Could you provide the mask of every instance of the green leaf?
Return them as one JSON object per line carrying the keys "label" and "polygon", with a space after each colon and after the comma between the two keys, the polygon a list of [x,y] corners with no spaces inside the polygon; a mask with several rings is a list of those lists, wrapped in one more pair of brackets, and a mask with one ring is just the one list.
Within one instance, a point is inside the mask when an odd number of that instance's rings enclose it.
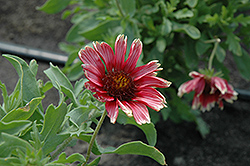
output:
{"label": "green leaf", "polygon": [[196,120],[196,116],[191,112],[191,109],[189,105],[181,100],[182,99],[178,97],[175,90],[171,89],[168,89],[167,91],[171,96],[172,98],[168,102],[171,107],[171,109],[174,111],[171,111],[169,116],[171,120],[172,120],[176,123],[178,123],[182,121],[183,120],[191,122],[194,122]]}
{"label": "green leaf", "polygon": [[102,40],[104,35],[104,34],[108,33],[108,30],[111,30],[117,27],[118,26],[120,26],[120,21],[118,20],[104,20],[106,21],[102,21],[98,24],[90,27],[89,24],[87,27],[89,28],[84,28],[78,33],[81,35],[85,38],[91,40],[91,41],[95,41]]}
{"label": "green leaf", "polygon": [[165,51],[167,44],[166,40],[164,39],[166,38],[160,37],[156,40],[156,46],[159,52],[163,53]]}
{"label": "green leaf", "polygon": [[23,101],[22,102],[23,98],[22,93],[22,88],[21,79],[19,79],[16,85],[14,90],[8,98],[8,100],[5,100],[8,102],[4,102],[4,108],[6,112],[8,112],[21,106]]}
{"label": "green leaf", "polygon": [[64,92],[72,101],[75,105],[76,107],[77,105],[77,101],[75,96],[73,92],[74,92],[73,86],[72,85],[68,79],[57,66],[54,66],[51,62],[50,66],[51,67],[43,72],[48,76],[48,77],[51,81],[54,87],[60,91]]}
{"label": "green leaf", "polygon": [[153,6],[148,4],[146,5],[145,5],[141,7],[139,12],[141,13],[145,13],[147,15],[152,15],[150,14],[157,13],[159,10],[159,6],[160,5],[156,4]]}
{"label": "green leaf", "polygon": [[155,41],[155,37],[145,37],[143,41],[143,43],[147,45],[153,43]]}
{"label": "green leaf", "polygon": [[12,135],[10,135],[6,133],[2,133],[3,142],[0,145],[0,157],[8,157],[11,153],[14,150],[19,149],[24,152],[26,152],[27,149],[31,150],[33,149],[31,145],[27,142],[22,139]]}
{"label": "green leaf", "polygon": [[172,30],[172,24],[170,20],[165,18],[166,17],[163,17],[163,21],[161,25],[161,35],[164,36],[169,34]]}
{"label": "green leaf", "polygon": [[220,19],[218,14],[216,12],[213,16],[209,15],[207,15],[205,19],[206,21],[207,22],[208,22],[210,27],[212,27],[218,23],[219,21],[220,23]]}
{"label": "green leaf", "polygon": [[243,17],[245,16],[242,14],[241,14],[239,15],[235,18],[234,17],[234,22],[237,22],[243,25],[244,26],[246,26],[250,24],[250,16]]}
{"label": "green leaf", "polygon": [[[41,97],[40,89],[39,88],[37,84],[36,75],[33,75],[37,72],[36,71],[32,71],[29,69],[36,69],[36,64],[33,64],[34,62],[31,63],[31,66],[27,66],[29,65],[22,59],[16,56],[10,55],[3,55],[14,67],[16,70],[19,76],[20,85],[21,89],[19,89],[20,92],[18,93],[21,97],[23,101],[27,102],[32,100],[33,98],[37,97]],[[43,108],[40,106],[38,110],[40,115],[42,116],[43,114]]]}
{"label": "green leaf", "polygon": [[37,60],[32,59],[34,60],[31,60],[29,65],[31,73],[32,72],[33,72],[33,76],[34,74],[36,77],[38,69],[38,65],[36,61]]}
{"label": "green leaf", "polygon": [[170,115],[171,110],[172,111],[169,105],[168,107],[161,110],[162,117],[165,122],[169,117]]}
{"label": "green leaf", "polygon": [[215,53],[217,60],[222,63],[224,60],[226,56],[226,52],[219,44],[218,46]]}
{"label": "green leaf", "polygon": [[70,120],[79,127],[80,127],[82,123],[85,123],[93,118],[98,117],[102,114],[100,112],[97,108],[97,107],[92,104],[91,105],[78,107],[74,109],[67,114],[68,117],[70,117]]}
{"label": "green leaf", "polygon": [[61,126],[64,120],[65,116],[67,112],[67,107],[66,103],[63,102],[62,101],[56,109],[53,105],[51,105],[47,108],[45,116],[44,123],[41,133],[41,140],[44,142],[43,151],[46,155],[56,149],[56,147],[69,137],[69,134],[57,134],[60,130],[61,132]]}
{"label": "green leaf", "polygon": [[71,42],[82,42],[86,39],[78,33],[80,32],[79,31],[83,30],[81,29],[84,28],[85,25],[81,25],[85,23],[86,22],[82,22],[84,23],[75,24],[70,28],[66,35],[66,41]]}
{"label": "green leaf", "polygon": [[55,87],[58,89],[59,89],[61,88],[57,86],[59,85],[68,89],[72,91],[73,93],[73,87],[69,80],[67,78],[60,69],[56,66],[54,66],[51,62],[50,64],[50,68],[44,71],[44,72],[49,78],[54,86]]}
{"label": "green leaf", "polygon": [[199,0],[187,0],[183,3],[189,6],[191,8],[193,8],[197,5],[198,1]]}
{"label": "green leaf", "polygon": [[16,120],[27,120],[31,115],[32,117],[32,115],[37,108],[37,107],[41,102],[42,100],[45,96],[41,97],[39,97],[32,99],[28,104],[27,102],[26,106],[21,108],[15,109],[11,111],[7,114],[0,120],[3,122],[10,122]]}
{"label": "green leaf", "polygon": [[70,10],[65,10],[62,14],[61,19],[64,20],[68,18],[72,13],[72,11]]}
{"label": "green leaf", "polygon": [[64,152],[60,154],[58,158],[59,159],[53,162],[54,163],[64,163],[62,164],[72,163],[78,161],[82,163],[86,161],[83,155],[79,154],[80,153],[75,153],[66,158],[66,153]]}
{"label": "green leaf", "polygon": [[203,55],[212,45],[208,43],[204,43],[204,41],[199,39],[196,43],[195,46],[196,54],[199,56]]}
{"label": "green leaf", "polygon": [[69,54],[68,59],[65,65],[66,66],[67,66],[71,65],[78,56],[78,52],[80,49],[80,48],[74,45],[72,45],[61,42],[60,44],[59,42],[59,47],[60,49],[68,54]]}
{"label": "green leaf", "polygon": [[17,121],[12,121],[8,123],[7,123],[0,121],[0,133],[4,133],[2,132],[10,134],[15,135],[21,132],[31,125],[31,122],[27,120],[19,120]]}
{"label": "green leaf", "polygon": [[189,18],[194,16],[194,13],[190,10],[188,8],[184,8],[180,10],[178,10],[174,13],[173,14],[177,20],[178,19]]}
{"label": "green leaf", "polygon": [[6,158],[0,158],[0,165],[5,166],[13,166],[13,164],[20,165],[21,163],[20,159],[19,159],[15,157],[8,157]]}
{"label": "green leaf", "polygon": [[128,117],[123,111],[119,111],[119,116],[118,114],[117,122],[124,125],[129,124],[135,125],[136,126],[142,130],[146,136],[147,140],[149,144],[149,145],[154,146],[156,144],[157,140],[157,135],[155,127],[153,123],[140,125],[136,123],[136,122],[133,117]]}
{"label": "green leaf", "polygon": [[185,38],[184,51],[185,61],[187,65],[190,69],[193,69],[197,67],[199,61],[198,57],[196,53],[195,46],[195,41],[189,38],[187,38],[186,40]]}
{"label": "green leaf", "polygon": [[203,137],[201,138],[205,138],[210,132],[210,129],[208,125],[201,117],[197,117],[196,119],[197,129],[201,135]]}
{"label": "green leaf", "polygon": [[6,110],[5,112],[6,108],[8,111],[9,105],[9,101],[10,103],[9,99],[10,101],[8,94],[5,84],[2,83],[0,79],[0,87],[2,91],[3,103],[2,107],[1,105],[0,107],[1,111],[0,109],[0,118],[1,118],[6,114]]}
{"label": "green leaf", "polygon": [[250,57],[248,53],[248,52],[243,49],[243,53],[242,56],[238,57],[240,56],[237,56],[233,55],[235,62],[240,73],[243,78],[247,80],[250,80],[250,64],[249,66],[250,62]]}
{"label": "green leaf", "polygon": [[154,21],[153,20],[150,16],[145,16],[145,14],[142,18],[143,24],[150,30],[151,30],[155,31],[156,29],[154,25]]}
{"label": "green leaf", "polygon": [[0,118],[1,120],[3,116],[4,117],[6,113],[0,105]]}
{"label": "green leaf", "polygon": [[78,61],[78,62],[72,65],[67,72],[68,72],[67,76],[69,80],[74,81],[75,81],[81,77],[82,75],[83,77],[84,72],[82,71],[83,69],[81,66],[82,62],[80,61]]}
{"label": "green leaf", "polygon": [[100,163],[101,157],[97,157],[99,158],[94,159],[91,163],[87,164],[87,166],[98,166],[99,161]]}
{"label": "green leaf", "polygon": [[231,51],[236,55],[240,56],[242,55],[242,51],[240,43],[240,38],[235,35],[231,32],[228,32],[227,35],[226,45],[227,43],[230,51]]}
{"label": "green leaf", "polygon": [[36,120],[33,124],[32,129],[34,130],[30,133],[32,140],[29,140],[32,145],[35,149],[35,150],[39,151],[42,146],[42,143],[40,138],[40,134],[37,127]]}
{"label": "green leaf", "polygon": [[71,44],[63,43],[65,42],[60,42],[59,44],[59,48],[63,51],[69,54],[76,51],[77,49],[79,52],[79,48],[76,46]]}
{"label": "green leaf", "polygon": [[145,144],[140,141],[136,141],[132,142],[126,143],[120,146],[116,149],[110,150],[112,149],[105,149],[108,150],[103,153],[106,154],[117,154],[121,155],[128,154],[140,155],[147,156],[153,159],[162,165],[166,165],[165,158],[164,156],[159,150],[152,146]]}
{"label": "green leaf", "polygon": [[96,20],[95,14],[98,13],[93,11],[94,12],[88,12],[87,14],[79,15],[75,15],[75,20],[72,21],[74,24],[67,33],[66,38],[67,41],[70,42],[82,42],[86,39],[82,36],[81,36],[79,32],[83,31],[83,28],[86,31],[88,31],[93,27],[97,26],[100,22],[100,20]]}
{"label": "green leaf", "polygon": [[85,78],[84,80],[83,78],[77,81],[76,82],[74,86],[74,93],[76,96],[77,98],[79,94],[83,91],[85,82],[89,81]]}
{"label": "green leaf", "polygon": [[43,93],[47,92],[49,90],[53,87],[53,84],[49,81],[47,81],[43,86],[41,90]]}
{"label": "green leaf", "polygon": [[49,163],[44,166],[65,166],[65,164],[59,163]]}
{"label": "green leaf", "polygon": [[45,12],[49,14],[53,14],[57,13],[61,11],[67,7],[71,0],[47,0],[45,4],[43,6],[35,8],[38,10],[44,11]]}
{"label": "green leaf", "polygon": [[173,23],[173,31],[177,32],[181,32],[183,31],[193,39],[199,39],[201,35],[200,31],[198,30],[200,29],[198,29],[192,25],[186,24],[180,24],[175,22],[171,22]]}
{"label": "green leaf", "polygon": [[126,16],[129,15],[131,17],[133,17],[135,13],[136,9],[136,1],[134,0],[118,0],[118,2],[124,15]]}

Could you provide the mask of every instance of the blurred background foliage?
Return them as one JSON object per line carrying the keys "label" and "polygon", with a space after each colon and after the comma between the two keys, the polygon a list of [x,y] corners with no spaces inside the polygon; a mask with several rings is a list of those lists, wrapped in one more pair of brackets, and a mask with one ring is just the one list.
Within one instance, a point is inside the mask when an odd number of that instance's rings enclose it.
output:
{"label": "blurred background foliage", "polygon": [[62,19],[71,18],[72,26],[69,30],[66,36],[67,43],[60,43],[59,47],[68,54],[68,60],[63,70],[72,81],[76,80],[83,75],[82,69],[79,61],[75,63],[80,49],[87,45],[92,46],[91,41],[105,41],[113,47],[117,35],[122,33],[128,36],[128,48],[127,52],[129,52],[130,45],[135,38],[140,38],[143,43],[143,56],[141,57],[139,65],[146,63],[154,59],[158,59],[164,69],[159,75],[164,78],[172,82],[172,88],[161,90],[167,95],[169,107],[161,111],[161,114],[150,111],[152,119],[155,123],[161,119],[166,120],[169,118],[177,123],[183,120],[197,123],[197,128],[203,137],[209,132],[209,128],[200,116],[200,111],[196,110],[191,110],[190,105],[192,98],[192,94],[185,96],[184,100],[177,97],[176,91],[180,84],[189,79],[188,72],[201,68],[205,68],[215,43],[207,42],[217,38],[222,39],[215,52],[216,57],[213,62],[215,70],[224,74],[224,78],[230,80],[229,71],[223,62],[226,56],[232,56],[240,74],[245,80],[250,80],[250,57],[247,49],[250,43],[250,16],[248,16],[250,5],[249,0],[224,0],[220,1],[210,0],[112,0],[47,0],[45,4],[37,9],[52,15],[62,11]]}

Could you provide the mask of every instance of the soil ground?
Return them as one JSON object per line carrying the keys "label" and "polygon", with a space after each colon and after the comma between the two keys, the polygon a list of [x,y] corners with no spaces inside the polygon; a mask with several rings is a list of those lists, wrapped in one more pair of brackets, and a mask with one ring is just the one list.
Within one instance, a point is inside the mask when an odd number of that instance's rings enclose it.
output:
{"label": "soil ground", "polygon": [[[216,108],[202,115],[203,119],[207,122],[210,127],[210,134],[203,140],[196,128],[195,124],[186,122],[175,124],[169,120],[159,122],[156,126],[158,134],[158,139],[156,147],[165,155],[168,165],[173,166],[246,166],[250,165],[250,105],[249,101],[240,100],[232,104],[226,104],[223,111]],[[55,52],[61,53],[57,45],[64,40],[66,33],[71,25],[69,20],[63,21],[60,18],[60,14],[53,15],[49,15],[39,11],[35,10],[35,6],[41,6],[46,0],[37,0],[27,1],[23,0],[15,1],[10,1],[0,0],[0,41],[24,45]],[[145,136],[140,130],[133,126],[125,126],[117,124],[113,125],[109,123],[109,119],[107,117],[98,137],[98,141],[101,146],[118,146],[123,143],[133,140],[140,140],[145,141]],[[119,165],[124,166],[132,165],[137,166],[155,166],[159,164],[149,158],[141,156],[129,155],[117,156],[119,155],[106,155],[102,157],[100,166],[115,166]],[[9,94],[13,89],[18,78],[14,69],[7,60],[0,56],[0,79],[7,87]],[[231,71],[234,78],[232,84],[237,88],[249,89],[249,82],[241,80],[233,66],[232,61],[229,57],[228,63],[232,65]],[[77,146],[71,147],[66,150],[67,154],[74,152],[86,154],[87,143],[78,142]],[[45,108],[51,101],[56,105],[57,92],[54,90],[50,90],[43,102]],[[50,67],[48,63],[39,61],[38,79],[48,80],[42,71]],[[2,99],[0,96],[0,103],[2,103]]]}

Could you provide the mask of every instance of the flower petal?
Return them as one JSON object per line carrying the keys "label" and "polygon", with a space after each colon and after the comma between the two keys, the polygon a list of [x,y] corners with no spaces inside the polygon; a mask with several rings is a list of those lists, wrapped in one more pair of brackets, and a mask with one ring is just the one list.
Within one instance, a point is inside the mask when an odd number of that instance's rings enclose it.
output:
{"label": "flower petal", "polygon": [[119,35],[116,40],[115,45],[115,68],[119,70],[123,67],[125,62],[124,59],[125,61],[125,57],[127,46],[127,37],[124,38],[124,35]]}
{"label": "flower petal", "polygon": [[213,108],[211,107],[214,107],[216,102],[218,101],[219,97],[219,93],[215,93],[217,94],[203,94],[199,96],[200,108],[203,111],[207,111],[205,110],[209,111]]}
{"label": "flower petal", "polygon": [[127,103],[131,109],[132,109],[134,118],[136,122],[140,125],[147,123],[150,123],[151,122],[150,119],[149,113],[147,107],[143,104],[139,102],[130,101],[128,102]]}
{"label": "flower petal", "polygon": [[[180,97],[182,97],[184,93],[189,93],[194,90],[195,90],[198,83],[201,79],[199,78],[195,78],[195,79],[188,81],[182,84],[178,89],[178,94],[176,94]],[[205,87],[205,83],[204,81],[204,85]]]}
{"label": "flower petal", "polygon": [[199,98],[199,96],[198,98],[195,94],[192,102],[192,109],[194,110],[198,109],[201,103],[200,104]]}
{"label": "flower petal", "polygon": [[93,96],[97,99],[102,102],[108,102],[116,100],[115,99],[107,94],[107,93],[96,92]]}
{"label": "flower petal", "polygon": [[239,94],[235,91],[234,91],[233,87],[229,84],[225,84],[227,85],[227,91],[223,96],[222,94],[222,98],[226,101],[230,103],[233,103],[233,100],[237,100],[237,95]]}
{"label": "flower petal", "polygon": [[212,89],[216,88],[222,93],[220,94],[225,94],[227,90],[227,87],[224,79],[217,77],[213,77],[211,78],[211,82],[212,88],[211,86],[212,90],[210,91],[215,91]]}
{"label": "flower petal", "polygon": [[130,75],[133,79],[134,77],[134,81],[135,81],[148,74],[153,73],[156,71],[162,70],[162,68],[158,69],[158,68],[160,65],[158,62],[157,64],[158,60],[154,60],[152,61],[151,61],[145,65],[141,66],[135,68]]}
{"label": "flower petal", "polygon": [[205,82],[204,78],[200,77],[202,78],[195,78],[197,79],[196,88],[195,86],[195,91],[197,94],[197,96],[201,95],[203,92],[206,85],[206,80]]}
{"label": "flower petal", "polygon": [[222,111],[224,107],[223,102],[221,99],[219,102],[219,107]]}
{"label": "flower petal", "polygon": [[135,39],[132,44],[130,50],[130,52],[128,58],[125,63],[124,69],[123,70],[127,73],[131,73],[129,72],[133,71],[136,66],[137,62],[142,51],[142,44],[140,40],[139,39]]}
{"label": "flower petal", "polygon": [[78,54],[81,61],[85,64],[89,64],[93,66],[97,69],[98,69],[100,73],[105,74],[105,69],[104,65],[101,60],[100,57],[96,51],[90,47],[86,46],[85,49],[81,49]]}
{"label": "flower petal", "polygon": [[97,92],[106,93],[106,91],[103,91],[102,87],[101,87],[90,81],[86,81],[88,82],[85,82],[84,87],[85,85],[85,88],[93,92]]}
{"label": "flower petal", "polygon": [[198,78],[202,77],[206,76],[195,71],[193,71],[189,73],[189,76],[193,78],[195,78],[200,77]]}
{"label": "flower petal", "polygon": [[117,100],[120,107],[126,114],[128,117],[132,117],[133,115],[131,108],[129,107],[126,101],[121,101]]}
{"label": "flower petal", "polygon": [[165,98],[160,92],[155,89],[151,87],[142,87],[144,88],[140,88],[136,89],[139,91],[143,91],[150,94],[154,95],[159,98],[161,98],[164,103],[166,103],[166,99]]}
{"label": "flower petal", "polygon": [[115,123],[117,119],[119,111],[118,110],[118,104],[117,100],[114,101],[106,102],[105,107],[106,111],[107,109],[108,117],[110,117],[110,121],[111,123]]}
{"label": "flower petal", "polygon": [[157,111],[161,110],[162,108],[167,107],[164,103],[164,100],[163,100],[157,96],[154,95],[146,92],[145,91],[141,91],[137,93],[136,92],[136,97],[133,98],[133,101],[138,101]]}
{"label": "flower petal", "polygon": [[135,80],[135,85],[141,88],[144,87],[148,86],[162,88],[166,88],[170,86],[171,84],[172,83],[168,81],[158,77],[152,76],[145,76],[140,79],[136,81]]}
{"label": "flower petal", "polygon": [[97,68],[92,65],[88,64],[83,64],[81,65],[84,71],[86,70],[93,73],[94,74],[98,77],[102,78],[103,77],[103,73],[100,72]]}
{"label": "flower petal", "polygon": [[90,71],[86,71],[85,69],[85,74],[86,78],[97,85],[101,87],[103,87],[103,84],[101,78],[97,76],[97,75]]}
{"label": "flower petal", "polygon": [[114,53],[112,49],[107,43],[103,42],[100,44],[99,42],[95,42],[95,44],[93,41],[93,45],[95,49],[99,54],[103,60],[106,66],[107,70],[107,71],[111,71],[113,67],[114,59],[115,58]]}

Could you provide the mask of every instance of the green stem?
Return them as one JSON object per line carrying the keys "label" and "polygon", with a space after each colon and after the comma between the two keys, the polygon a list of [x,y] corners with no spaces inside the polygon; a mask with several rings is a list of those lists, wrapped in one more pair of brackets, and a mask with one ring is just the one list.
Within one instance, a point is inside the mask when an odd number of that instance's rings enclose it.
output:
{"label": "green stem", "polygon": [[55,152],[52,156],[51,155],[50,161],[52,161],[64,150],[71,141],[73,138],[74,137],[70,137],[66,139]]}
{"label": "green stem", "polygon": [[118,0],[116,0],[116,3],[119,10],[123,18],[124,17],[126,16],[124,15],[119,3]]}
{"label": "green stem", "polygon": [[81,165],[84,166],[87,164],[87,163],[90,157],[90,155],[95,139],[100,129],[105,118],[107,114],[106,110],[105,109],[96,127],[92,137],[91,138],[87,152],[86,159],[86,161]]}
{"label": "green stem", "polygon": [[211,42],[215,43],[214,46],[214,47],[210,56],[208,64],[208,69],[211,70],[212,70],[212,65],[213,59],[215,55],[215,53],[217,49],[218,45],[218,44],[222,41],[218,38],[210,40],[209,40],[204,43],[213,43]]}

